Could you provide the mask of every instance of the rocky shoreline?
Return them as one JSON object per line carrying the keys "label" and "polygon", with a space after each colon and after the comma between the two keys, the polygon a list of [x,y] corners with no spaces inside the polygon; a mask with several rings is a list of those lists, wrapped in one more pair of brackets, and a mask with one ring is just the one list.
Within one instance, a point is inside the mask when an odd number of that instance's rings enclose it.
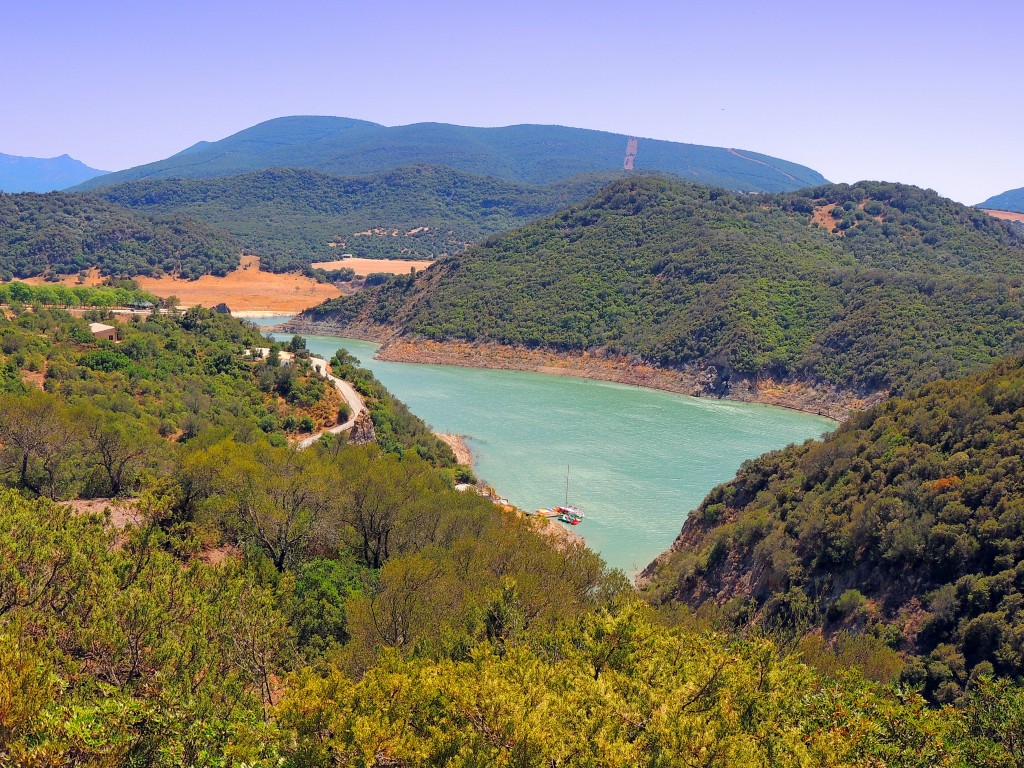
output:
{"label": "rocky shoreline", "polygon": [[364,339],[383,344],[376,356],[381,360],[509,370],[533,371],[558,375],[568,375],[658,389],[697,397],[711,397],[783,407],[842,421],[855,411],[862,410],[885,399],[887,392],[876,392],[864,397],[833,387],[797,381],[776,381],[769,379],[724,381],[715,367],[691,368],[678,370],[659,368],[636,358],[593,352],[568,353],[503,345],[493,342],[437,341],[399,336],[389,327],[367,323],[322,323],[296,319],[280,327],[288,332],[335,335]]}

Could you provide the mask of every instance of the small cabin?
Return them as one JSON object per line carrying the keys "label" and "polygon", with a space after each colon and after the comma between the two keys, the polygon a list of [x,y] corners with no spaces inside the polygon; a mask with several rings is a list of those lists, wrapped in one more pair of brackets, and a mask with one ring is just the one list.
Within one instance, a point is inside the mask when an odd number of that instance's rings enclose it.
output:
{"label": "small cabin", "polygon": [[95,338],[103,340],[117,341],[117,331],[115,327],[101,323],[95,322],[90,322],[89,327],[90,331]]}

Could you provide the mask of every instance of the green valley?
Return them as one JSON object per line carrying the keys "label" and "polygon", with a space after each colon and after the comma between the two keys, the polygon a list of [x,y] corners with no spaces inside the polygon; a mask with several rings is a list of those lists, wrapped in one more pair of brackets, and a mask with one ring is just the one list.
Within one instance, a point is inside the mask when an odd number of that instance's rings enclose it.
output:
{"label": "green valley", "polygon": [[168,216],[189,216],[231,233],[242,243],[247,253],[259,253],[264,270],[279,272],[301,270],[312,263],[334,260],[341,251],[358,257],[424,259],[458,252],[484,237],[508,230],[583,199],[620,174],[582,176],[541,186],[472,175],[439,166],[412,166],[363,177],[338,177],[312,170],[280,168],[215,178],[146,180],[119,183],[96,191],[106,200],[144,212]]}
{"label": "green valley", "polygon": [[326,390],[300,358],[286,367],[244,353],[265,342],[250,326],[204,310],[140,317],[120,327],[120,344],[92,339],[84,322],[58,310],[16,310],[0,322],[2,364],[0,543],[0,760],[13,765],[284,766],[453,764],[634,766],[674,755],[708,753],[707,765],[965,765],[1012,765],[1024,698],[1019,689],[981,675],[956,707],[929,708],[918,695],[819,663],[816,669],[770,639],[728,634],[713,615],[643,605],[623,577],[578,544],[555,546],[530,523],[478,496],[451,490],[450,456],[422,450],[429,434],[348,358],[338,356],[335,367],[375,401],[373,422],[390,436],[384,445],[352,445],[327,437],[305,452],[286,445],[291,407],[316,409]]}

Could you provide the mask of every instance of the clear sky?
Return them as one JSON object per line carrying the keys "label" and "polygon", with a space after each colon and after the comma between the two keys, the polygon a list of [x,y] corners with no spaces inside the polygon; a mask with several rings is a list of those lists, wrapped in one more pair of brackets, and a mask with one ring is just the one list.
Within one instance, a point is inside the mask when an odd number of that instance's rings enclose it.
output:
{"label": "clear sky", "polygon": [[1020,141],[1024,124],[1024,1],[996,0],[980,6],[951,0],[816,2],[561,0],[399,2],[394,0],[247,0],[176,0],[5,0],[0,6],[1,52],[0,153],[44,157],[67,153],[94,167],[115,170],[163,158],[203,139],[216,140],[268,118],[294,114],[340,115],[392,125],[429,121],[485,126],[531,123],[561,124],[662,139],[756,150],[811,166],[833,181],[883,179],[919,184],[968,204],[1024,184],[1024,156]]}

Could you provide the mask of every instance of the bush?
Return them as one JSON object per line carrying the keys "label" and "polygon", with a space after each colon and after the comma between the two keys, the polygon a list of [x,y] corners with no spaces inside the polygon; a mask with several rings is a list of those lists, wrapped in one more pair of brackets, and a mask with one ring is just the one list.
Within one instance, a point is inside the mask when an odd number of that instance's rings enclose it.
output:
{"label": "bush", "polygon": [[838,620],[853,616],[863,608],[866,603],[866,598],[858,589],[848,589],[842,594],[830,608],[829,613],[829,618],[833,620]]}

